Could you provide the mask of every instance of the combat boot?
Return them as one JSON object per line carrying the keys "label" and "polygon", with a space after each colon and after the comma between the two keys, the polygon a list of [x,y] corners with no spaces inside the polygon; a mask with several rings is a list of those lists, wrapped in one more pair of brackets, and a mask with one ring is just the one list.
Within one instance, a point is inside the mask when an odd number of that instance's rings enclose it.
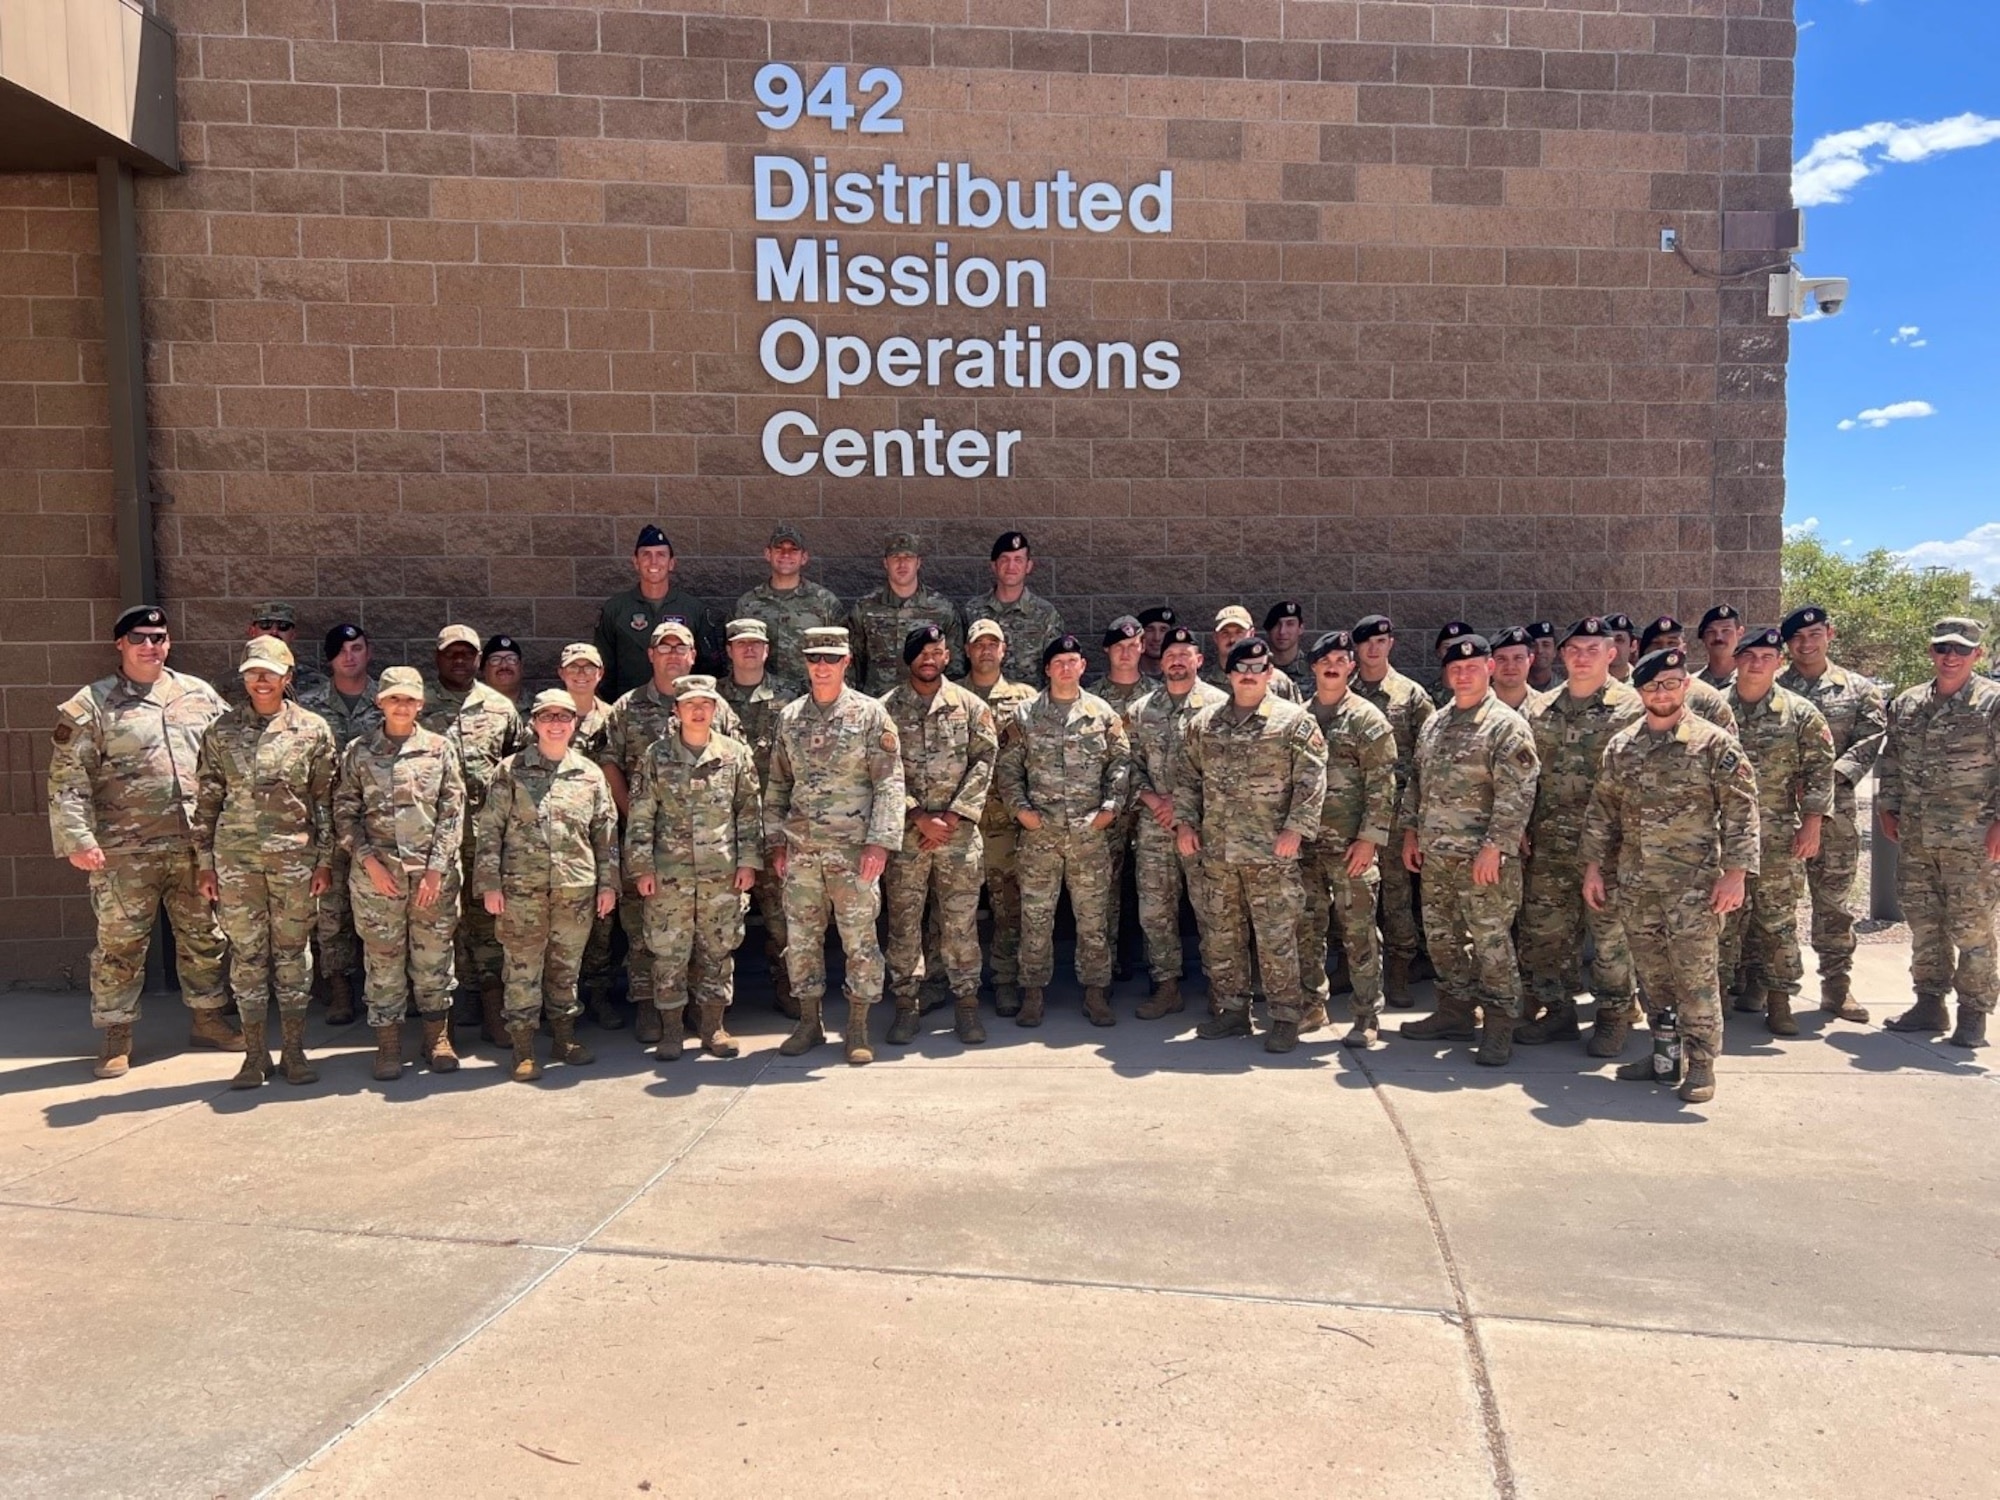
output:
{"label": "combat boot", "polygon": [[721,1002],[702,1002],[698,1010],[698,1034],[703,1050],[717,1058],[733,1058],[739,1055],[740,1050],[736,1042],[724,1028],[725,1005]]}
{"label": "combat boot", "polygon": [[229,1084],[232,1089],[245,1090],[259,1088],[265,1083],[269,1070],[270,1059],[266,1047],[266,1021],[262,1018],[254,1019],[244,1018],[242,1034],[245,1045],[244,1062]]}
{"label": "combat boot", "polygon": [[1115,1025],[1116,1017],[1109,1004],[1107,990],[1105,986],[1087,986],[1084,991],[1083,1002],[1086,1016],[1094,1026],[1107,1027]]}
{"label": "combat boot", "polygon": [[1247,1008],[1241,1010],[1221,1009],[1196,1027],[1196,1035],[1203,1039],[1222,1039],[1237,1036],[1249,1037],[1255,1034],[1250,1012]]}
{"label": "combat boot", "polygon": [[874,1060],[874,1054],[868,1043],[868,1002],[850,1000],[848,1004],[848,1018],[843,1038],[846,1061],[851,1065],[858,1066],[870,1063]]}
{"label": "combat boot", "polygon": [[670,1010],[654,1009],[659,1021],[654,1033],[654,1055],[656,1059],[669,1062],[679,1060],[683,1054],[686,1031],[683,1022],[684,1005]]}
{"label": "combat boot", "polygon": [[611,998],[608,983],[602,979],[593,981],[587,986],[588,996],[587,1006],[593,1025],[608,1031],[622,1029],[626,1019]]}
{"label": "combat boot", "polygon": [[822,999],[815,998],[799,1000],[800,1017],[795,1029],[779,1047],[780,1054],[789,1057],[801,1056],[814,1047],[824,1043],[826,1039],[822,1026]]}
{"label": "combat boot", "polygon": [[965,1045],[981,1045],[988,1039],[980,1019],[978,998],[975,996],[971,998],[960,998],[956,1001],[954,1020],[954,1031],[958,1039]]}
{"label": "combat boot", "polygon": [[896,1014],[887,1034],[887,1042],[896,1045],[907,1045],[915,1040],[921,1026],[921,999],[915,1002],[899,1000],[896,1006]]}
{"label": "combat boot", "polygon": [[1161,979],[1156,985],[1152,996],[1135,1010],[1135,1017],[1142,1020],[1152,1020],[1183,1011],[1185,1003],[1180,991],[1180,980],[1176,977]]}
{"label": "combat boot", "polygon": [[507,1029],[513,1056],[511,1076],[514,1081],[531,1082],[542,1078],[543,1071],[535,1055],[536,1026],[530,1022],[514,1024]]}
{"label": "combat boot", "polygon": [[1823,974],[1820,983],[1820,1008],[1822,1012],[1853,1022],[1865,1023],[1870,1020],[1870,1012],[1851,998],[1850,976],[1846,974],[1828,975]]}
{"label": "combat boot", "polygon": [[116,1023],[105,1028],[101,1040],[100,1053],[93,1071],[96,1078],[105,1079],[125,1076],[129,1072],[133,1026],[128,1023]]}
{"label": "combat boot", "polygon": [[1791,1010],[1791,995],[1775,990],[1769,990],[1766,996],[1766,1026],[1771,1035],[1782,1037],[1796,1037],[1800,1032]]}
{"label": "combat boot", "polygon": [[1379,1039],[1379,1021],[1374,1015],[1364,1018],[1355,1019],[1341,1041],[1343,1046],[1363,1050],[1373,1049]]}
{"label": "combat boot", "polygon": [[1596,1007],[1591,1036],[1586,1048],[1588,1055],[1599,1058],[1615,1058],[1621,1054],[1628,1042],[1634,1020],[1631,1003],[1617,1004],[1600,1001]]}
{"label": "combat boot", "polygon": [[952,1001],[948,978],[940,977],[926,977],[920,985],[919,998],[919,1015],[941,1008]]}
{"label": "combat boot", "polygon": [[450,1013],[453,1026],[460,1028],[478,1025],[480,1020],[478,993],[476,988],[456,990]]}
{"label": "combat boot", "polygon": [[327,1004],[326,1019],[329,1025],[346,1027],[357,1019],[350,976],[343,971],[327,975]]}
{"label": "combat boot", "polygon": [[586,1065],[594,1062],[594,1054],[584,1045],[577,1041],[575,1036],[576,1016],[547,1015],[548,1026],[553,1036],[552,1060],[568,1065]]}
{"label": "combat boot", "polygon": [[[634,1030],[636,1039],[643,1045],[662,1043],[664,1027],[662,1013],[651,997],[635,1000]],[[680,1020],[677,1016],[675,1020],[677,1028]]]}
{"label": "combat boot", "polygon": [[317,1070],[310,1065],[304,1050],[306,1015],[281,1015],[282,1054],[281,1067],[285,1079],[289,1084],[302,1085],[317,1082],[319,1077]]}
{"label": "combat boot", "polygon": [[1615,1078],[1622,1081],[1665,1082],[1655,1070],[1653,1054],[1649,1053],[1634,1061],[1622,1064],[1615,1070]]}
{"label": "combat boot", "polygon": [[1986,1032],[1987,1012],[1973,1009],[1970,1005],[1961,1002],[1958,1013],[1957,1025],[1947,1040],[1950,1045],[1970,1050],[1982,1049],[1987,1045]]}
{"label": "combat boot", "polygon": [[1399,1033],[1406,1038],[1431,1041],[1442,1040],[1474,1040],[1477,1034],[1473,1009],[1455,1002],[1441,1002],[1438,1009],[1429,1017],[1402,1023],[1399,1027]]}
{"label": "combat boot", "polygon": [[1273,1021],[1264,1038],[1264,1050],[1268,1053],[1280,1054],[1292,1051],[1297,1046],[1300,1030],[1300,1022],[1286,1020]]}
{"label": "combat boot", "polygon": [[448,1014],[422,1016],[423,1039],[422,1048],[426,1063],[432,1073],[450,1073],[458,1070],[460,1061],[453,1048],[450,1033],[451,1029]]}
{"label": "combat boot", "polygon": [[1505,1066],[1512,1058],[1515,1023],[1514,1019],[1489,1006],[1474,1060],[1480,1066],[1495,1067]]}
{"label": "combat boot", "polygon": [[1011,983],[995,982],[995,1001],[996,1015],[1003,1019],[1019,1015],[1022,1003],[1019,987]]}
{"label": "combat boot", "polygon": [[1301,1035],[1306,1035],[1324,1028],[1330,1023],[1325,1004],[1315,999],[1305,1010],[1298,1028]]}
{"label": "combat boot", "polygon": [[510,1045],[511,1030],[505,1022],[503,1013],[504,993],[502,982],[498,978],[482,977],[480,982],[479,997],[481,1016],[481,1036],[486,1043],[497,1048],[505,1048]]}
{"label": "combat boot", "polygon": [[793,995],[788,972],[781,961],[772,967],[771,976],[776,1007],[781,1015],[796,1021],[800,1018],[800,1005]]}
{"label": "combat boot", "polygon": [[231,1052],[242,1052],[247,1048],[243,1036],[229,1027],[220,1009],[201,1009],[192,1012],[189,1046]]}
{"label": "combat boot", "polygon": [[1919,993],[1914,1008],[1885,1022],[1887,1029],[1903,1032],[1938,1034],[1951,1029],[1951,1019],[1948,1008],[1942,995]]}
{"label": "combat boot", "polygon": [[1015,1016],[1017,1026],[1030,1028],[1042,1025],[1044,1017],[1044,993],[1041,987],[1029,987],[1022,991],[1022,997]]}
{"label": "combat boot", "polygon": [[1748,984],[1734,996],[1733,1007],[1736,1012],[1749,1014],[1765,1012],[1767,1004],[1766,993],[1760,985]]}
{"label": "combat boot", "polygon": [[373,1078],[379,1081],[393,1081],[399,1077],[402,1068],[401,1045],[401,1023],[373,1027],[377,1049],[372,1071]]}
{"label": "combat boot", "polygon": [[1385,1003],[1391,1008],[1404,1009],[1413,1008],[1415,1003],[1410,994],[1410,959],[1398,956],[1390,956],[1385,960],[1383,981]]}
{"label": "combat boot", "polygon": [[1706,1103],[1715,1096],[1715,1073],[1713,1060],[1705,1056],[1690,1056],[1687,1061],[1684,1076],[1678,1091],[1678,1096],[1682,1102],[1692,1104]]}
{"label": "combat boot", "polygon": [[1566,996],[1550,1006],[1536,1021],[1516,1024],[1512,1041],[1525,1046],[1542,1045],[1556,1040],[1577,1039],[1581,1034],[1578,1012],[1573,997]]}

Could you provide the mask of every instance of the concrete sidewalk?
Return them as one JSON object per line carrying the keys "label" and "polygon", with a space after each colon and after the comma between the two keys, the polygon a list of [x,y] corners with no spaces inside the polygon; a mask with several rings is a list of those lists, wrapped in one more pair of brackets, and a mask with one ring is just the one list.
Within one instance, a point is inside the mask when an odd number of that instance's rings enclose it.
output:
{"label": "concrete sidewalk", "polygon": [[1803,1017],[1804,1036],[1779,1044],[1751,1017],[1733,1016],[1717,1101],[1689,1109],[1654,1087],[1616,1083],[1574,1043],[1521,1051],[1506,1071],[1476,1069],[1467,1049],[1397,1041],[1360,1058],[1321,1033],[1286,1059],[1243,1041],[1200,1043],[1187,1025],[1136,1023],[1127,985],[1115,1030],[1089,1028],[1066,990],[1039,1032],[998,1022],[986,1047],[962,1053],[942,1011],[920,1044],[850,1070],[831,1046],[794,1062],[775,1054],[785,1023],[759,1004],[741,1011],[745,1056],[654,1064],[625,1033],[587,1033],[601,1060],[517,1087],[487,1050],[455,1076],[370,1080],[365,1027],[313,1035],[322,1083],[230,1093],[235,1058],[182,1052],[178,1002],[153,999],[128,1079],[95,1083],[82,996],[9,996],[0,1065],[0,1495],[661,1494],[1599,1496],[1993,1496],[2000,1389],[2000,1201],[1989,1059],[1879,1030],[1907,1000],[1906,947],[1863,946],[1855,984],[1875,1027]]}

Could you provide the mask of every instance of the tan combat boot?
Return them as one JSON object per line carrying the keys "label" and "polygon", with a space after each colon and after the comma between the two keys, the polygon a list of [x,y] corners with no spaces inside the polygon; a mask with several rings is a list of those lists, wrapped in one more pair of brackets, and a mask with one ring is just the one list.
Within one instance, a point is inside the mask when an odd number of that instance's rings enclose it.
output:
{"label": "tan combat boot", "polygon": [[[664,1015],[652,997],[635,1000],[634,1026],[635,1038],[643,1045],[652,1045],[662,1042],[665,1028]],[[675,1015],[675,1025],[679,1027],[679,1016]]]}
{"label": "tan combat boot", "polygon": [[1330,1023],[1325,1004],[1314,998],[1304,1011],[1298,1028],[1301,1035],[1307,1035],[1324,1028]]}
{"label": "tan combat boot", "polygon": [[732,1058],[739,1055],[741,1049],[724,1028],[725,1005],[721,1002],[703,1002],[698,1008],[698,1033],[703,1051],[716,1058]]}
{"label": "tan combat boot", "polygon": [[1288,1053],[1296,1047],[1301,1027],[1297,1021],[1276,1020],[1264,1036],[1264,1049],[1269,1053]]}
{"label": "tan combat boot", "polygon": [[954,1031],[958,1039],[965,1045],[982,1045],[987,1039],[979,1013],[979,1002],[975,994],[970,998],[960,997],[956,1000],[954,1020]]}
{"label": "tan combat boot", "polygon": [[229,1027],[220,1009],[202,1009],[191,1012],[190,1047],[242,1053],[246,1047],[244,1039],[239,1033]]}
{"label": "tan combat boot", "polygon": [[1820,1009],[1841,1019],[1866,1024],[1870,1019],[1870,1012],[1851,998],[1850,976],[1846,974],[1822,975],[1820,986]]}
{"label": "tan combat boot", "polygon": [[552,1060],[568,1065],[586,1065],[594,1062],[594,1054],[575,1038],[576,1016],[548,1015],[548,1023],[553,1039]]}
{"label": "tan combat boot", "polygon": [[1586,1047],[1588,1055],[1599,1058],[1614,1058],[1620,1055],[1627,1044],[1635,1020],[1634,1007],[1631,1003],[1617,1004],[1601,1001],[1596,1006],[1591,1036]]}
{"label": "tan combat boot", "polygon": [[1566,996],[1550,1006],[1536,1021],[1516,1024],[1512,1041],[1525,1046],[1541,1045],[1556,1040],[1577,1039],[1581,1034],[1578,1013],[1573,997]]}
{"label": "tan combat boot", "polygon": [[1733,1009],[1739,1013],[1752,1014],[1762,1014],[1766,1009],[1767,1000],[1765,992],[1762,987],[1754,984],[1748,984],[1734,995]]}
{"label": "tan combat boot", "polygon": [[1410,959],[1398,956],[1390,956],[1384,961],[1383,981],[1385,1002],[1390,1008],[1405,1009],[1414,1007],[1415,1002],[1410,993]]}
{"label": "tan combat boot", "polygon": [[1022,1004],[1020,988],[1015,984],[995,981],[995,1001],[996,1015],[1003,1019],[1018,1016]]}
{"label": "tan combat boot", "polygon": [[1144,1020],[1160,1019],[1167,1015],[1182,1012],[1185,1003],[1177,976],[1159,980],[1151,997],[1135,1010],[1136,1018]]}
{"label": "tan combat boot", "polygon": [[1505,1066],[1512,1058],[1515,1019],[1488,1006],[1474,1060],[1478,1065],[1492,1067]]}
{"label": "tan combat boot", "polygon": [[1649,1052],[1637,1060],[1621,1064],[1615,1071],[1614,1076],[1618,1081],[1637,1081],[1663,1083],[1672,1081],[1660,1076],[1655,1070],[1653,1054]]}
{"label": "tan combat boot", "polygon": [[1791,995],[1775,990],[1769,990],[1766,995],[1766,1028],[1772,1035],[1782,1037],[1796,1037],[1800,1030],[1791,1012]]}
{"label": "tan combat boot", "polygon": [[1918,993],[1915,1007],[1884,1022],[1887,1029],[1903,1032],[1938,1034],[1950,1030],[1952,1025],[1949,1010],[1942,995]]}
{"label": "tan combat boot", "polygon": [[1455,1001],[1441,1001],[1438,1009],[1429,1017],[1402,1023],[1398,1030],[1403,1037],[1419,1040],[1473,1040],[1476,1034],[1474,1009]]}
{"label": "tan combat boot", "polygon": [[1988,1045],[1986,1035],[1987,1012],[1976,1010],[1961,1001],[1959,1008],[1957,1025],[1947,1040],[1950,1045],[1970,1050],[1982,1049]]}
{"label": "tan combat boot", "polygon": [[281,1068],[285,1079],[289,1084],[302,1085],[317,1082],[319,1077],[317,1070],[310,1065],[304,1050],[304,1040],[307,1017],[302,1014],[281,1016],[282,1049]]}
{"label": "tan combat boot", "polygon": [[1208,1019],[1196,1026],[1196,1035],[1203,1039],[1222,1039],[1237,1036],[1249,1037],[1255,1034],[1250,1012],[1247,1008],[1241,1010],[1219,1009]]}
{"label": "tan combat boot", "polygon": [[105,1028],[102,1036],[99,1056],[93,1071],[96,1078],[105,1079],[125,1076],[129,1072],[133,1026],[129,1023],[115,1023]]}
{"label": "tan combat boot", "polygon": [[1107,1027],[1115,1025],[1116,1017],[1109,1004],[1107,989],[1103,986],[1087,986],[1084,991],[1083,1002],[1086,1016],[1094,1026]]}
{"label": "tan combat boot", "polygon": [[1341,1041],[1343,1046],[1363,1050],[1372,1049],[1379,1041],[1379,1017],[1371,1016],[1355,1019]]}
{"label": "tan combat boot", "polygon": [[357,1018],[350,976],[345,971],[327,975],[327,1021],[330,1025],[341,1026],[352,1024]]}
{"label": "tan combat boot", "polygon": [[869,1002],[849,1000],[847,1023],[843,1037],[846,1061],[851,1065],[858,1066],[873,1062],[874,1056],[868,1038]]}
{"label": "tan combat boot", "polygon": [[654,1052],[656,1059],[669,1062],[679,1060],[683,1054],[685,1037],[684,1013],[687,1007],[685,1003],[671,1009],[654,1008],[657,1024]]}
{"label": "tan combat boot", "polygon": [[509,1045],[510,1029],[504,1021],[504,987],[498,978],[482,977],[480,981],[479,998],[481,1018],[481,1037],[487,1044],[497,1048],[504,1048]]}
{"label": "tan combat boot", "polygon": [[401,1044],[401,1023],[373,1027],[377,1048],[372,1070],[372,1077],[379,1081],[393,1081],[399,1077],[402,1069]]}
{"label": "tan combat boot", "polygon": [[543,1077],[543,1071],[535,1055],[536,1026],[531,1023],[518,1023],[507,1028],[512,1054],[511,1079],[520,1082],[533,1082]]}
{"label": "tan combat boot", "polygon": [[1044,1018],[1044,990],[1039,987],[1028,987],[1022,993],[1022,997],[1015,1016],[1016,1026],[1029,1028],[1042,1026]]}
{"label": "tan combat boot", "polygon": [[1682,1102],[1692,1104],[1704,1103],[1712,1100],[1716,1091],[1714,1061],[1705,1055],[1696,1055],[1688,1058],[1678,1096]]}
{"label": "tan combat boot", "polygon": [[422,1051],[430,1071],[434,1073],[447,1073],[456,1071],[461,1063],[451,1043],[449,1013],[421,1016],[423,1037]]}
{"label": "tan combat boot", "polygon": [[265,1083],[269,1070],[270,1059],[266,1047],[266,1022],[264,1018],[251,1019],[246,1017],[242,1023],[242,1035],[245,1047],[244,1062],[229,1084],[232,1089],[245,1090],[259,1088]]}
{"label": "tan combat boot", "polygon": [[822,1023],[823,1000],[819,998],[799,999],[800,1018],[793,1031],[779,1047],[781,1056],[799,1057],[826,1041]]}
{"label": "tan combat boot", "polygon": [[887,1033],[887,1042],[897,1045],[906,1045],[914,1041],[920,1030],[922,1004],[920,999],[898,1000],[894,1019]]}

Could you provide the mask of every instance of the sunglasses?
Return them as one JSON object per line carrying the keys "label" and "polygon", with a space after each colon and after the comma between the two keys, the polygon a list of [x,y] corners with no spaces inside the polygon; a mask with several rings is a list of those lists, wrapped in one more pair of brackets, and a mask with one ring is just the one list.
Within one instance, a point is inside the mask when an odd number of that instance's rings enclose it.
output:
{"label": "sunglasses", "polygon": [[1258,663],[1254,664],[1246,664],[1230,669],[1231,675],[1261,675],[1269,671],[1270,667],[1268,663]]}
{"label": "sunglasses", "polygon": [[135,645],[144,646],[162,646],[167,644],[170,636],[165,632],[135,632],[128,632],[127,639]]}
{"label": "sunglasses", "polygon": [[274,631],[294,629],[292,622],[271,618],[261,618],[251,622],[256,628]]}
{"label": "sunglasses", "polygon": [[1934,643],[1929,647],[1933,654],[1954,658],[1968,657],[1974,654],[1977,648],[1958,643],[1947,642],[1945,643]]}

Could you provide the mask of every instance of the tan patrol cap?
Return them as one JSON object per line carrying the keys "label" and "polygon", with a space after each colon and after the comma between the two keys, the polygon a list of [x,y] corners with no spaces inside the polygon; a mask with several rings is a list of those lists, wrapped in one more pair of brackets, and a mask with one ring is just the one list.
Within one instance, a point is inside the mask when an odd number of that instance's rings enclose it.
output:
{"label": "tan patrol cap", "polygon": [[967,636],[968,644],[981,639],[990,638],[1005,640],[1004,629],[995,621],[988,618],[982,618],[972,623]]}
{"label": "tan patrol cap", "polygon": [[692,629],[684,621],[670,619],[662,622],[654,629],[650,638],[650,644],[656,647],[669,638],[677,639],[691,648],[695,643]]}
{"label": "tan patrol cap", "polygon": [[810,627],[803,632],[802,653],[807,656],[844,656],[850,653],[849,632],[843,627]]}
{"label": "tan patrol cap", "polygon": [[425,689],[422,677],[416,669],[406,666],[394,666],[385,669],[381,674],[378,683],[377,700],[395,697],[412,699],[420,703],[425,700]]}
{"label": "tan patrol cap", "polygon": [[557,689],[545,689],[536,694],[530,712],[531,719],[547,711],[558,711],[566,713],[573,717],[577,716],[577,711],[573,700],[567,691]]}
{"label": "tan patrol cap", "polygon": [[726,641],[731,642],[746,639],[769,643],[769,629],[761,618],[745,617],[729,621],[726,627]]}
{"label": "tan patrol cap", "polygon": [[714,677],[702,674],[693,674],[676,678],[673,685],[675,699],[709,699],[718,703],[722,702]]}
{"label": "tan patrol cap", "polygon": [[476,631],[464,624],[449,624],[441,630],[437,638],[437,649],[442,650],[452,645],[459,644],[468,645],[476,651],[482,650],[482,641]]}
{"label": "tan patrol cap", "polygon": [[1218,630],[1227,625],[1236,625],[1245,630],[1254,630],[1254,623],[1247,609],[1239,605],[1229,605],[1221,609],[1215,617],[1214,628]]}
{"label": "tan patrol cap", "polygon": [[601,655],[593,644],[585,643],[572,643],[564,647],[561,653],[559,663],[560,667],[567,667],[580,662],[596,666],[602,671],[604,665]]}
{"label": "tan patrol cap", "polygon": [[295,663],[289,647],[275,636],[262,636],[247,642],[239,668],[239,673],[255,669],[283,673],[291,671]]}
{"label": "tan patrol cap", "polygon": [[1936,621],[1931,628],[1930,645],[1958,644],[1977,649],[1983,644],[1984,627],[1979,621],[1966,617],[1945,617]]}

